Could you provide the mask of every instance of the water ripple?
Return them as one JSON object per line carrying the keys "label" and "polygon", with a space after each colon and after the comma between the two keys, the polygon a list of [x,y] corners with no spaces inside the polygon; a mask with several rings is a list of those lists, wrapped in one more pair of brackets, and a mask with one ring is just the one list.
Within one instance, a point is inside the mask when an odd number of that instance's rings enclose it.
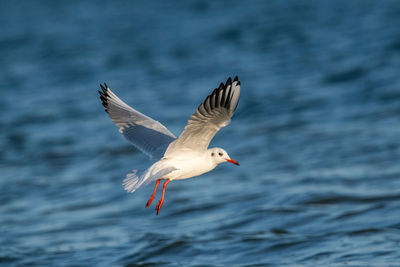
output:
{"label": "water ripple", "polygon": [[[2,1],[0,11],[0,147],[0,265],[11,266],[33,265],[38,266],[304,266],[398,266],[400,234],[400,166],[400,89],[399,63],[400,49],[400,6],[398,1],[255,1],[250,4],[243,1],[165,1],[105,2],[100,5],[94,2],[78,1],[68,3],[45,0],[41,6],[28,1]],[[240,76],[242,88],[241,99],[232,123],[215,136],[210,146],[225,147],[231,156],[241,163],[240,167],[223,164],[202,177],[169,183],[166,193],[166,200],[159,216],[155,216],[154,207],[143,208],[155,185],[142,187],[133,194],[126,194],[121,185],[122,180],[132,169],[145,169],[150,163],[149,159],[125,140],[107,116],[98,98],[98,84],[105,81],[128,104],[161,122],[178,135],[201,99],[227,77]]]}

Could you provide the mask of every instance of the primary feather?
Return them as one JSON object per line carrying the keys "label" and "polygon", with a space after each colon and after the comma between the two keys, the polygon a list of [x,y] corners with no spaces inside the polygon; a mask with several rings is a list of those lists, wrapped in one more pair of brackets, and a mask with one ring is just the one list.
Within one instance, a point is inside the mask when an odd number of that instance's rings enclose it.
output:
{"label": "primary feather", "polygon": [[102,91],[98,91],[106,112],[107,112],[112,120],[119,128],[119,130],[123,136],[143,152],[153,158],[161,158],[164,153],[166,148],[176,137],[162,124],[143,114],[129,106],[115,95],[105,83],[104,86],[100,84]]}
{"label": "primary feather", "polygon": [[233,81],[229,77],[225,84],[221,83],[219,87],[214,90],[199,106],[195,112],[190,118],[188,122],[180,136],[168,146],[165,156],[182,149],[189,149],[199,151],[203,151],[207,150],[209,144],[212,139],[219,129],[229,124],[231,119],[238,104],[240,93],[240,83],[237,76],[236,76]]}

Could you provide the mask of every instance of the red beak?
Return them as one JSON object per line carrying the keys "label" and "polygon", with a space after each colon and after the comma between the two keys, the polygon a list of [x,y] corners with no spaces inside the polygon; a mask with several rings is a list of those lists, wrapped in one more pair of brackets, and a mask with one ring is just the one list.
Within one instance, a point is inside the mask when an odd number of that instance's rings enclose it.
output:
{"label": "red beak", "polygon": [[227,159],[226,161],[234,164],[240,166],[240,164],[236,161],[232,159]]}

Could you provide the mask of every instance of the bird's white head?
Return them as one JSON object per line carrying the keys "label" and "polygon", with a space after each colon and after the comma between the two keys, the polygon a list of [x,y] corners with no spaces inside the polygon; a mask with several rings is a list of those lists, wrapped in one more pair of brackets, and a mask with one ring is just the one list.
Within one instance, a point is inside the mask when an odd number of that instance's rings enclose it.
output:
{"label": "bird's white head", "polygon": [[239,163],[231,158],[225,150],[221,148],[210,148],[212,149],[208,149],[207,151],[212,162],[216,165],[220,164],[224,162],[228,162],[232,163],[236,165],[239,165]]}

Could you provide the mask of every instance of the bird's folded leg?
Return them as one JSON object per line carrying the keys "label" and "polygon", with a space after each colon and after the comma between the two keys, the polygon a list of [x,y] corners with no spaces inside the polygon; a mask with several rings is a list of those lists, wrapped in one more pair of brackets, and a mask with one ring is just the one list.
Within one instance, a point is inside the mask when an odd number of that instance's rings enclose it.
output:
{"label": "bird's folded leg", "polygon": [[146,205],[146,208],[148,208],[151,204],[155,197],[158,186],[161,180],[162,179],[158,179],[156,182],[155,188],[153,193],[149,200],[148,201]]}
{"label": "bird's folded leg", "polygon": [[167,184],[172,180],[168,179],[165,183],[164,181],[163,187],[162,196],[158,203],[156,207],[157,213],[158,216],[160,210],[162,206],[164,201],[165,191]]}

